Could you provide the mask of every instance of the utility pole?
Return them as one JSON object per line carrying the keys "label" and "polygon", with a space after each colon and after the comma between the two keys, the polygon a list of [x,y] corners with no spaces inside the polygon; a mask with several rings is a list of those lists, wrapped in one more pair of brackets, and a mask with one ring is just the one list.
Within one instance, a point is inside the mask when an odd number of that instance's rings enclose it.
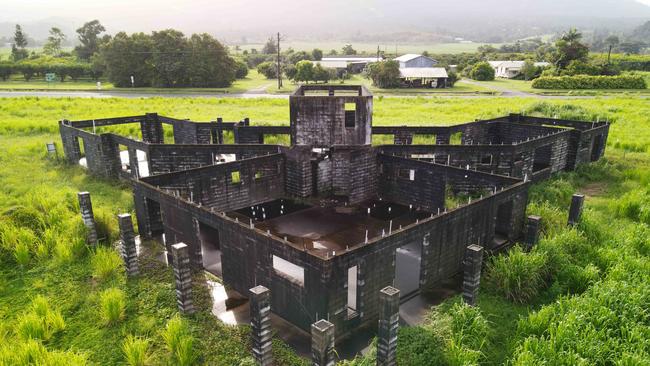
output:
{"label": "utility pole", "polygon": [[278,89],[282,89],[282,75],[281,71],[280,54],[280,34],[278,31],[277,36],[277,71],[278,85]]}

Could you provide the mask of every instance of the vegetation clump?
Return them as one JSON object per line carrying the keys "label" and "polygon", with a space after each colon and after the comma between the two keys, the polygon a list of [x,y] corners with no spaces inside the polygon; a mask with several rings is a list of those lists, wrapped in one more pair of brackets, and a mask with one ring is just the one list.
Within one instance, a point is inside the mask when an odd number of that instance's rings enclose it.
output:
{"label": "vegetation clump", "polygon": [[103,323],[109,326],[117,324],[124,319],[126,306],[126,297],[124,292],[118,288],[110,288],[103,291],[100,295],[100,316]]}

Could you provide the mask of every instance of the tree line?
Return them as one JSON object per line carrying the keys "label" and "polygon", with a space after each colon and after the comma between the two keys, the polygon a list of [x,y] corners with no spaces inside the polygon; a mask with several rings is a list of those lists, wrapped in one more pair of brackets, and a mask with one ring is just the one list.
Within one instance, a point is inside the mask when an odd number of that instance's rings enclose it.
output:
{"label": "tree line", "polygon": [[6,80],[13,74],[21,72],[26,80],[49,73],[56,73],[61,82],[69,77],[75,80],[81,77],[90,77],[97,79],[104,76],[116,86],[189,87],[228,87],[236,78],[244,78],[249,70],[245,63],[232,57],[225,46],[209,34],[193,34],[188,37],[178,30],[168,29],[147,34],[143,33],[127,34],[121,31],[113,36],[107,34],[103,25],[97,19],[86,23],[76,31],[79,44],[70,52],[63,52],[62,45],[67,37],[61,30],[55,27],[50,30],[50,34],[41,54],[28,50],[28,37],[20,25],[16,25],[14,35],[10,61],[0,61],[0,78]]}

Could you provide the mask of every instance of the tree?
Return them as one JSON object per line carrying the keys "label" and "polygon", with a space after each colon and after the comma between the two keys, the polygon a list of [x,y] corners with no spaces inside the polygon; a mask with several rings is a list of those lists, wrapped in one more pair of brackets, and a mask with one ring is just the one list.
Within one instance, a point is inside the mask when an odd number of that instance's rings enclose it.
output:
{"label": "tree", "polygon": [[28,44],[27,39],[27,35],[23,31],[21,26],[17,24],[15,27],[14,37],[14,41],[12,45],[12,53],[11,53],[13,61],[19,61],[23,59],[27,58],[28,54],[27,50],[25,49]]}
{"label": "tree", "polygon": [[588,57],[589,49],[585,44],[581,43],[582,35],[575,28],[571,28],[568,32],[564,33],[558,41],[556,41],[556,51],[553,55],[553,62],[559,70],[563,70],[568,66],[570,62],[576,60],[586,62]]}
{"label": "tree", "polygon": [[273,37],[269,37],[262,50],[263,55],[264,54],[276,54],[277,52],[277,42],[275,38]]}
{"label": "tree", "polygon": [[353,48],[351,44],[346,44],[342,49],[342,55],[356,55],[357,53],[358,52],[354,49]]}
{"label": "tree", "polygon": [[[195,48],[189,47],[186,39],[182,32],[171,29],[153,32],[151,37],[154,45],[154,51],[150,61],[154,71],[154,76],[153,85],[160,87],[177,87],[189,85],[187,65],[194,65],[194,71],[198,70],[198,65],[203,63],[203,59],[199,53],[206,52],[200,44]],[[196,39],[197,43],[201,43],[202,39]],[[206,63],[205,67],[212,67]]]}
{"label": "tree", "polygon": [[314,66],[312,62],[307,60],[303,60],[296,64],[296,72],[294,80],[308,82],[313,79]]}
{"label": "tree", "polygon": [[[235,60],[229,56],[227,48],[223,46],[220,42],[207,33],[194,34],[186,41],[187,47],[190,51],[184,56],[185,64],[173,67],[178,73],[174,75],[179,86],[183,84],[183,68],[187,68],[187,78],[186,85],[194,87],[225,87],[230,86],[236,77],[237,69],[237,64]],[[173,46],[173,42],[167,46]],[[167,70],[171,73],[173,70]]]}
{"label": "tree", "polygon": [[400,78],[399,63],[396,61],[391,60],[387,61],[383,61],[372,63],[368,65],[368,76],[372,81],[374,85],[380,88],[390,88],[399,86],[400,82]]}
{"label": "tree", "polygon": [[475,64],[470,73],[470,77],[475,80],[482,81],[490,81],[495,79],[495,71],[493,67],[487,62],[480,62]]}
{"label": "tree", "polygon": [[318,64],[313,67],[312,74],[312,79],[315,83],[321,81],[325,83],[329,82],[331,80],[336,78],[336,70],[329,68],[324,68],[322,65]]}
{"label": "tree", "polygon": [[247,76],[249,71],[248,66],[246,63],[240,60],[236,60],[236,73],[235,75],[236,79],[243,79]]}
{"label": "tree", "polygon": [[49,36],[46,43],[43,48],[44,53],[48,55],[57,56],[61,53],[62,44],[66,37],[64,33],[60,29],[56,27],[52,27],[49,32]]}
{"label": "tree", "polygon": [[323,51],[317,48],[316,48],[312,50],[312,56],[313,60],[318,61],[322,60],[323,55]]}
{"label": "tree", "polygon": [[562,71],[562,75],[574,76],[575,75],[590,75],[594,76],[596,75],[600,75],[601,71],[600,67],[576,60],[572,60],[566,68],[566,69]]}
{"label": "tree", "polygon": [[268,61],[261,63],[257,65],[257,71],[268,79],[273,79],[277,78],[277,66],[274,62]]}
{"label": "tree", "polygon": [[339,54],[338,53],[337,50],[333,49],[331,49],[328,53],[328,55],[334,56]]}
{"label": "tree", "polygon": [[105,29],[98,20],[94,20],[84,24],[84,25],[76,30],[79,41],[81,44],[75,47],[75,51],[79,59],[84,60],[90,60],[91,56],[97,52],[102,41],[99,36],[101,33],[105,32]]}
{"label": "tree", "polygon": [[125,32],[120,32],[113,37],[110,41],[101,46],[99,57],[94,64],[99,68],[105,68],[106,75],[113,84],[119,87],[131,87],[131,75],[134,79],[134,87],[152,86],[153,72],[150,62],[151,56],[153,49],[153,42],[150,35],[142,33],[136,33],[129,36]]}
{"label": "tree", "polygon": [[538,69],[531,60],[526,60],[523,65],[521,70],[521,74],[524,78],[525,81],[531,80],[537,76],[538,76]]}

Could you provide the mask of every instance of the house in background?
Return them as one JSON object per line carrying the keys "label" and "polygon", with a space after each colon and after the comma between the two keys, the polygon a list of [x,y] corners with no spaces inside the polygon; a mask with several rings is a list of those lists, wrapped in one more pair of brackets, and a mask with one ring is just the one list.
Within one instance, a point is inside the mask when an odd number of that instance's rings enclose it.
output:
{"label": "house in background", "polygon": [[[495,70],[495,77],[508,78],[514,78],[521,74],[521,71],[526,61],[489,61],[489,63]],[[540,67],[545,67],[550,66],[550,63],[546,62],[535,62],[533,66]]]}
{"label": "house in background", "polygon": [[438,64],[438,61],[426,56],[415,54],[406,54],[401,56],[394,59],[396,61],[400,63],[400,68],[412,68],[417,67],[421,68],[426,67],[432,67]]}
{"label": "house in background", "polygon": [[339,77],[342,76],[345,72],[356,73],[362,72],[367,66],[370,63],[382,61],[382,58],[378,57],[361,57],[349,56],[347,57],[324,57],[319,61],[315,61],[314,64],[319,64],[325,68],[335,69]]}
{"label": "house in background", "polygon": [[393,59],[399,63],[400,77],[403,86],[421,88],[421,87],[436,88],[443,88],[447,87],[448,74],[445,68],[441,67],[434,67],[439,62],[426,56],[415,54],[406,54]]}

